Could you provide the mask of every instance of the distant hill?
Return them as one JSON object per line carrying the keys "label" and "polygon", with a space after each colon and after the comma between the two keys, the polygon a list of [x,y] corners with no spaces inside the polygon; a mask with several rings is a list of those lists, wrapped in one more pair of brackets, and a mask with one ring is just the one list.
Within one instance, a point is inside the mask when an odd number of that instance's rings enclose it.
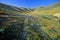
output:
{"label": "distant hill", "polygon": [[42,7],[38,7],[33,11],[34,12],[32,13],[38,15],[36,14],[40,15],[38,14],[44,14],[49,15],[50,13],[50,15],[54,13],[60,13],[60,2],[58,2],[53,4],[52,4],[48,6]]}
{"label": "distant hill", "polygon": [[29,12],[34,10],[29,8],[25,8],[21,7],[21,8],[16,7],[6,4],[0,3],[0,10],[2,10],[6,12],[13,12],[11,11],[16,12],[21,12],[19,13],[25,12]]}
{"label": "distant hill", "polygon": [[19,13],[17,14],[22,13],[26,15],[37,15],[41,14],[44,15],[42,14],[49,15],[56,13],[60,13],[60,2],[57,2],[48,6],[42,7],[38,7],[34,9],[29,8],[25,8],[21,7],[20,8],[9,5],[1,3],[0,4],[0,10],[3,10],[4,12],[13,13],[13,14],[17,13]]}
{"label": "distant hill", "polygon": [[[22,13],[31,12],[35,9],[27,8],[19,7],[21,8],[13,6],[7,4],[1,3],[0,4],[0,14],[3,13],[6,15],[12,16],[13,15],[22,15]],[[23,15],[24,15],[24,14],[23,13]]]}

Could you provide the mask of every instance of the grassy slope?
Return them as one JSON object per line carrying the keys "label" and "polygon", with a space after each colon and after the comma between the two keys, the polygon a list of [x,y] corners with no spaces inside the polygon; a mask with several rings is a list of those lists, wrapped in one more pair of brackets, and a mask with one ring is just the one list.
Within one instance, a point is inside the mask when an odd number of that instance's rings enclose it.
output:
{"label": "grassy slope", "polygon": [[[52,40],[55,40],[57,38],[57,40],[59,40],[59,38],[58,37],[60,36],[60,27],[59,27],[60,26],[59,20],[57,20],[53,15],[55,15],[56,14],[57,16],[60,15],[60,14],[57,13],[60,13],[60,3],[58,3],[52,6],[49,6],[45,8],[45,7],[44,8],[38,8],[33,11],[33,12],[27,12],[27,15],[33,16],[35,17],[38,18],[38,22],[37,22],[37,25],[40,25],[39,27],[40,27],[40,30],[42,30],[43,32],[41,35],[43,34],[45,37],[47,34],[49,37],[52,38]],[[59,5],[58,4],[59,4]],[[26,15],[26,14],[25,15]],[[60,17],[60,16],[59,16]],[[45,33],[46,33],[46,34]],[[45,34],[45,35],[44,34]],[[48,38],[47,39],[48,39]]]}
{"label": "grassy slope", "polygon": [[[9,21],[6,21],[7,23],[6,26],[11,26],[13,28],[13,27],[17,29],[16,31],[18,31],[17,33],[19,33],[19,32],[22,33],[22,32],[19,31],[20,29],[24,30],[25,32],[24,32],[25,33],[25,38],[26,38],[26,40],[32,40],[33,39],[33,40],[55,40],[56,39],[56,40],[59,40],[60,38],[59,37],[60,37],[60,27],[59,26],[60,26],[60,24],[59,21],[55,17],[52,16],[53,13],[57,13],[58,11],[60,12],[60,11],[59,11],[60,9],[59,9],[60,7],[56,7],[56,8],[53,7],[52,9],[50,8],[47,10],[47,9],[44,9],[40,11],[39,7],[38,9],[34,10],[33,12],[24,12],[22,13],[23,15],[29,15],[27,17],[22,16],[21,18],[11,18],[11,20],[8,19]],[[5,9],[2,8],[2,10],[4,10],[5,12],[10,13],[10,11],[12,12],[15,14],[16,13],[17,14],[18,12],[12,10],[9,11],[7,10],[5,11]],[[23,24],[24,25],[24,29],[23,26],[21,26],[21,23],[25,23]],[[15,23],[14,26],[11,23]],[[9,25],[7,25],[8,23]],[[16,24],[18,24],[17,26]],[[24,34],[22,34],[24,36]],[[19,37],[21,37],[20,35]],[[30,17],[30,16],[32,16]],[[10,22],[12,22],[10,23]],[[20,25],[19,24],[20,23]],[[21,27],[19,28],[19,27]],[[1,8],[0,8],[1,9]],[[22,19],[22,20],[21,19]],[[4,21],[5,22],[5,21]],[[15,31],[15,30],[14,31]],[[16,32],[15,32],[16,33]],[[43,38],[43,39],[42,39]]]}

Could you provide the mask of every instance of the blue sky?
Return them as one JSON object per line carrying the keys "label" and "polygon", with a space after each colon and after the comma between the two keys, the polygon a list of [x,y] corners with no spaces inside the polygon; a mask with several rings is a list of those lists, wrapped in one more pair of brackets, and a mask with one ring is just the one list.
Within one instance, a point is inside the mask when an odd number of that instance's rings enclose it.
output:
{"label": "blue sky", "polygon": [[60,2],[60,0],[0,0],[0,3],[3,3],[15,6],[20,7],[32,8],[40,6],[46,6],[50,4],[52,4],[56,2]]}

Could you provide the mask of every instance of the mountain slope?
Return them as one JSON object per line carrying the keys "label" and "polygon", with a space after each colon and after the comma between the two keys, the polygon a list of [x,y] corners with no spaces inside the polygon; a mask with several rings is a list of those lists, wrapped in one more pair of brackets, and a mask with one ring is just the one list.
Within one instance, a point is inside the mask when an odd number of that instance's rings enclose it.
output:
{"label": "mountain slope", "polygon": [[57,2],[57,3],[44,7],[38,7],[31,13],[38,15],[40,14],[45,15],[43,14],[47,15],[50,15],[56,13],[60,13],[60,2]]}
{"label": "mountain slope", "polygon": [[9,5],[1,3],[0,4],[0,10],[6,11],[9,12],[7,11],[11,12],[9,11],[21,12],[19,13],[26,12],[33,11],[33,9],[27,8],[20,7],[22,8],[20,8]]}

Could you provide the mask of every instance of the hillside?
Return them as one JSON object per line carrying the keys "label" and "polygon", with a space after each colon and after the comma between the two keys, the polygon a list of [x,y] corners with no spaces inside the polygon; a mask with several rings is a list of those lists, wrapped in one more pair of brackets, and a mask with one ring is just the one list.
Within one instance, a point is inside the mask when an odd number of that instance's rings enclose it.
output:
{"label": "hillside", "polygon": [[24,8],[22,7],[20,8],[9,5],[1,3],[0,4],[0,11],[2,11],[6,13],[8,13],[12,14],[10,13],[14,14],[18,14],[24,12],[29,12],[34,10],[29,8]]}
{"label": "hillside", "polygon": [[[22,7],[20,8],[5,4],[1,3],[0,4],[0,40],[60,40],[60,20],[59,15],[60,17],[59,13],[60,15],[60,3],[58,2],[59,3],[55,3],[55,4],[44,7],[38,7],[34,9],[28,8],[24,8]],[[57,13],[58,13],[58,14],[57,15]],[[2,38],[2,36],[3,36],[3,37]]]}
{"label": "hillside", "polygon": [[51,15],[55,13],[60,13],[60,2],[56,2],[58,3],[55,3],[51,5],[43,7],[37,7],[32,13],[37,15],[41,14],[40,15],[42,14],[43,15]]}

